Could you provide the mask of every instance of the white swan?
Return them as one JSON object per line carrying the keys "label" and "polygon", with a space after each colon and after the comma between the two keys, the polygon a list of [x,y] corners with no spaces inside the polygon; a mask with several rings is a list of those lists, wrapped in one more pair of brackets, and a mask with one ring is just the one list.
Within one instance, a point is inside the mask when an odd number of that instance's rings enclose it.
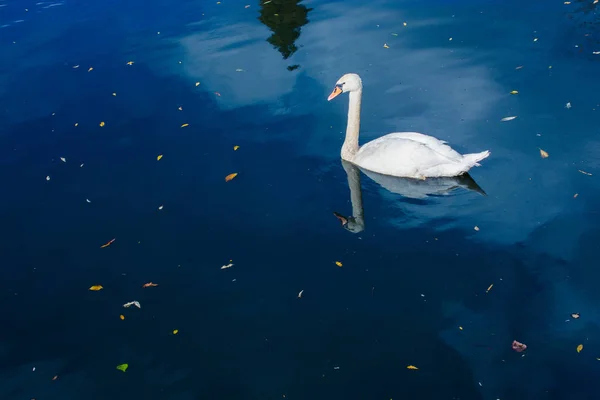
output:
{"label": "white swan", "polygon": [[350,162],[363,169],[391,176],[424,179],[428,177],[449,177],[461,175],[490,155],[489,151],[462,155],[455,151],[443,141],[430,136],[415,132],[400,132],[388,134],[365,144],[359,148],[358,141],[360,125],[360,114],[362,91],[362,81],[357,74],[349,73],[341,77],[337,82],[333,91],[328,98],[328,102],[343,92],[349,92],[349,105],[346,135],[341,151],[341,158]]}

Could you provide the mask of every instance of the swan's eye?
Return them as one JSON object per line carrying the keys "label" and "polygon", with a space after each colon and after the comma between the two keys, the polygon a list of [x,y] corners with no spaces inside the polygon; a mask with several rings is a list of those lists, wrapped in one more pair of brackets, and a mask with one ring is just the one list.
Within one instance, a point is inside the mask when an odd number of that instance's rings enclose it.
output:
{"label": "swan's eye", "polygon": [[340,83],[335,85],[335,86],[341,89],[342,89],[342,86],[346,83],[344,82]]}

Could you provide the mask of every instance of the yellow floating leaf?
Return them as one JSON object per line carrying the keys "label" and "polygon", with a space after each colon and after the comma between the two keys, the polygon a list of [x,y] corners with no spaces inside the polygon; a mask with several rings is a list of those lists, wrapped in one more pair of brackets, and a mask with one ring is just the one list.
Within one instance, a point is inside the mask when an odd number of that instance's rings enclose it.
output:
{"label": "yellow floating leaf", "polygon": [[189,126],[189,124],[187,123],[185,123],[181,125],[181,129],[182,128]]}
{"label": "yellow floating leaf", "polygon": [[100,128],[101,127],[104,127],[105,126],[105,122],[103,121],[99,123]]}
{"label": "yellow floating leaf", "polygon": [[238,174],[239,173],[232,173],[230,174],[225,177],[225,181],[228,182],[235,178]]}
{"label": "yellow floating leaf", "polygon": [[583,345],[581,344],[579,344],[576,349],[579,354],[583,349]]}
{"label": "yellow floating leaf", "polygon": [[383,47],[387,49],[389,49],[389,47],[385,42],[383,46]]}
{"label": "yellow floating leaf", "polygon": [[418,368],[416,366],[412,365],[408,365],[406,368],[410,370],[418,370]]}
{"label": "yellow floating leaf", "polygon": [[200,82],[196,82],[195,85],[196,87],[200,85]]}
{"label": "yellow floating leaf", "polygon": [[91,72],[93,69],[93,67],[90,67],[88,70],[88,72]]}
{"label": "yellow floating leaf", "polygon": [[157,161],[161,160],[163,156],[162,154],[157,156]]}
{"label": "yellow floating leaf", "polygon": [[176,330],[172,330],[174,331],[172,332],[174,335],[178,334],[179,330],[178,332],[178,329],[174,329]]}
{"label": "yellow floating leaf", "polygon": [[548,158],[549,156],[549,154],[547,152],[540,148],[539,150],[540,152],[541,157],[544,158]]}
{"label": "yellow floating leaf", "polygon": [[519,93],[517,90],[514,90],[510,92],[510,94],[515,95]]}
{"label": "yellow floating leaf", "polygon": [[463,330],[463,327],[461,326],[459,326],[459,330]]}
{"label": "yellow floating leaf", "polygon": [[120,319],[123,320],[125,319],[125,316],[124,315],[120,315]]}
{"label": "yellow floating leaf", "polygon": [[132,65],[134,64],[134,61],[128,61],[126,64],[131,66]]}
{"label": "yellow floating leaf", "polygon": [[237,145],[233,147],[234,152],[235,151],[239,149],[239,146]]}
{"label": "yellow floating leaf", "polygon": [[94,285],[89,288],[90,291],[98,291],[103,289],[103,286],[99,285]]}
{"label": "yellow floating leaf", "polygon": [[335,263],[338,267],[342,267],[343,265],[340,261],[336,261]]}
{"label": "yellow floating leaf", "polygon": [[74,125],[76,128],[78,125],[77,121]]}

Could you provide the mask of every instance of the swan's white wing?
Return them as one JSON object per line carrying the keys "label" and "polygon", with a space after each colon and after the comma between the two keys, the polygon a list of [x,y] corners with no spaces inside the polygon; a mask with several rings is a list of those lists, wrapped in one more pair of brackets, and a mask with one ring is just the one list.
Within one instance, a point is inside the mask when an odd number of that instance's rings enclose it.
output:
{"label": "swan's white wing", "polygon": [[[432,137],[416,133],[395,133],[381,137],[362,146],[354,157],[353,162],[360,167],[380,174],[405,177],[446,176],[456,175],[462,164],[463,157],[447,145]],[[415,135],[420,140],[414,140],[405,136]]]}
{"label": "swan's white wing", "polygon": [[448,145],[446,141],[441,140],[431,136],[416,132],[396,132],[383,136],[383,138],[391,138],[406,139],[413,140],[426,145],[432,149],[453,159],[461,159],[462,157],[459,153],[454,150]]}

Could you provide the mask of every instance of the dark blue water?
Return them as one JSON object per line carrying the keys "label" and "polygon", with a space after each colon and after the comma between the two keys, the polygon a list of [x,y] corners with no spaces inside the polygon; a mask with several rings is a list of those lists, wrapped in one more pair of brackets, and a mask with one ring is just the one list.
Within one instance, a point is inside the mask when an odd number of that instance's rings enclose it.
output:
{"label": "dark blue water", "polygon": [[[0,0],[0,223],[0,399],[93,399],[596,399],[600,359],[598,240],[600,236],[600,53],[600,4],[587,1],[385,1],[167,1],[39,2]],[[461,153],[491,150],[492,155],[471,172],[472,179],[434,188],[370,177],[340,162],[339,151],[345,131],[347,98],[325,101],[336,80],[346,72],[360,73],[364,84],[361,142],[395,131],[420,131],[447,141]],[[511,350],[513,339],[528,344],[524,354]],[[351,219],[344,230],[334,212]],[[121,305],[139,300],[141,309]],[[115,367],[130,364],[125,374]]]}

